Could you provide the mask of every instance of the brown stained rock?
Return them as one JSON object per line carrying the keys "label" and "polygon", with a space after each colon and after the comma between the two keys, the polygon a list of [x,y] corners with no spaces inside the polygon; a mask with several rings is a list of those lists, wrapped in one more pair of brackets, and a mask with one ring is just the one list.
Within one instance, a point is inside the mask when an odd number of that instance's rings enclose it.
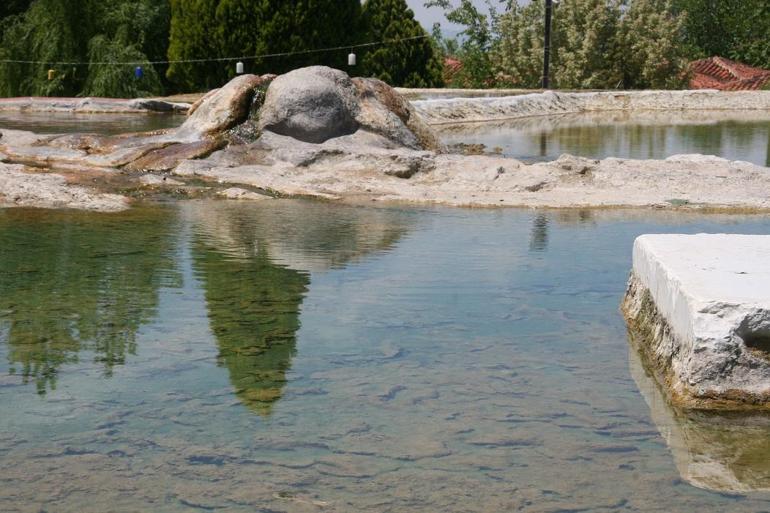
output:
{"label": "brown stained rock", "polygon": [[223,132],[245,121],[249,114],[253,97],[257,88],[269,82],[270,77],[265,78],[254,75],[243,75],[234,79],[221,88],[206,95],[194,109],[189,117],[175,134],[183,139],[197,139],[204,136],[212,136]]}
{"label": "brown stained rock", "polygon": [[197,142],[176,144],[153,150],[136,160],[125,166],[125,169],[132,171],[167,171],[176,167],[180,161],[205,157],[222,148],[227,144],[225,140],[221,139],[205,139]]}
{"label": "brown stained rock", "polygon": [[187,113],[188,117],[193,115],[203,103],[207,101],[215,94],[220,91],[220,88],[216,88],[209,91],[191,105]]}
{"label": "brown stained rock", "polygon": [[361,107],[357,120],[363,128],[372,131],[413,149],[439,150],[442,146],[432,129],[419,118],[416,114],[409,103],[391,87],[381,80],[370,78],[352,78],[357,91]]}

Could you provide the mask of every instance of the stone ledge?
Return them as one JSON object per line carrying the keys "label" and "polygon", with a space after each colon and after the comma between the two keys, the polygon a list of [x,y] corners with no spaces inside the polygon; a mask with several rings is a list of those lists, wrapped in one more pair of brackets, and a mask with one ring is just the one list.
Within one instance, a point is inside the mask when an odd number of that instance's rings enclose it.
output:
{"label": "stone ledge", "polygon": [[652,366],[657,378],[669,392],[673,403],[682,407],[704,409],[770,408],[770,278],[770,236],[724,235],[644,235],[635,241],[633,271],[622,307],[635,341]]}

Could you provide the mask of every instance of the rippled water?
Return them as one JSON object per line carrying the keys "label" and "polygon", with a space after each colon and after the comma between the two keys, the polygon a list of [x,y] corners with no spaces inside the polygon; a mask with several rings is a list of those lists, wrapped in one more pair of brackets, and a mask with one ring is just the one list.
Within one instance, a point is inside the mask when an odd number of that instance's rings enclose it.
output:
{"label": "rippled water", "polygon": [[495,124],[468,124],[442,129],[443,140],[449,144],[485,144],[488,151],[498,151],[507,156],[527,161],[543,161],[552,160],[565,153],[599,159],[609,157],[641,159],[663,159],[676,154],[696,154],[714,155],[733,160],[741,160],[770,167],[770,113],[691,112],[673,113],[599,113],[528,118]]}
{"label": "rippled water", "polygon": [[0,209],[0,507],[0,511],[478,511],[766,511],[770,493],[770,427],[764,418],[692,416],[670,409],[629,344],[618,306],[626,284],[634,236],[652,231],[768,233],[769,217],[722,217],[628,211],[561,211],[368,208],[293,201],[252,204],[189,202],[110,215]]}
{"label": "rippled water", "polygon": [[0,128],[31,131],[42,134],[85,133],[93,133],[101,135],[114,135],[127,133],[151,131],[177,127],[184,122],[187,116],[178,114],[80,114],[53,112],[0,112]]}

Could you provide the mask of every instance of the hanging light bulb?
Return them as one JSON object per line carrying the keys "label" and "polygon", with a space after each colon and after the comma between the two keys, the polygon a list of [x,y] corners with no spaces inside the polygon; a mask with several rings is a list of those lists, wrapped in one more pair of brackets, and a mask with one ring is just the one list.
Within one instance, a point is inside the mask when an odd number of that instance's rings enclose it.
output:
{"label": "hanging light bulb", "polygon": [[357,61],[357,57],[355,53],[351,52],[348,56],[348,66],[352,67],[355,66],[356,66]]}
{"label": "hanging light bulb", "polygon": [[236,74],[240,75],[244,73],[244,63],[239,61],[239,62],[236,63]]}
{"label": "hanging light bulb", "polygon": [[141,66],[137,66],[134,71],[134,74],[137,79],[139,79],[143,78],[144,74],[144,71],[142,67]]}

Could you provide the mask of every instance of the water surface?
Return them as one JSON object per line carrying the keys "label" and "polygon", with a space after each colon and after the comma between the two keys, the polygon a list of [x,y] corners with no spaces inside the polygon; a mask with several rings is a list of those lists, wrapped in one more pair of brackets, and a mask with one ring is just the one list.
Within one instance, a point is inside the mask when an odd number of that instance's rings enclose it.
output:
{"label": "water surface", "polygon": [[[625,288],[634,236],[651,231],[769,233],[769,217],[720,217],[632,211],[562,211],[365,208],[296,201],[258,203],[190,202],[107,215],[31,210],[0,210],[0,511],[528,511],[766,511],[770,484],[767,421],[683,417],[661,400],[631,350],[618,306]],[[703,467],[718,475],[704,480]]]}
{"label": "water surface", "polygon": [[0,130],[7,129],[24,130],[42,134],[87,133],[103,135],[114,135],[126,133],[151,131],[178,127],[184,122],[187,116],[180,114],[159,113],[139,114],[82,114],[55,112],[8,112],[0,111]]}
{"label": "water surface", "polygon": [[674,113],[592,113],[529,118],[494,124],[469,124],[441,128],[442,139],[449,144],[485,144],[488,151],[499,151],[504,155],[526,161],[546,161],[555,159],[564,153],[598,159],[610,157],[641,159],[664,159],[675,154],[696,154],[713,155],[732,160],[741,160],[770,167],[770,113],[738,113],[705,111]]}

